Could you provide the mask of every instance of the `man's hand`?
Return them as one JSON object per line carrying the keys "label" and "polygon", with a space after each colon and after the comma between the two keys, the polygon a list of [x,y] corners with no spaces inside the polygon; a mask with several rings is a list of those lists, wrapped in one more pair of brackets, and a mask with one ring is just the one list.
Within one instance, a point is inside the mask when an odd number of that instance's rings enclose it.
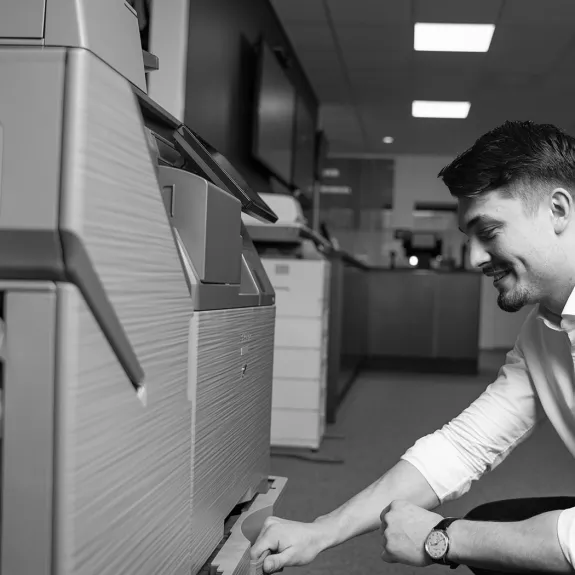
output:
{"label": "man's hand", "polygon": [[380,513],[383,552],[381,556],[384,561],[390,563],[400,563],[413,566],[423,567],[432,564],[424,549],[425,540],[430,532],[441,520],[442,516],[426,510],[406,501],[394,501]]}
{"label": "man's hand", "polygon": [[259,537],[252,547],[251,552],[251,560],[258,561],[265,552],[270,550],[271,554],[264,560],[263,569],[265,573],[275,573],[281,571],[284,567],[305,565],[313,561],[322,550],[323,532],[320,523],[302,523],[290,521],[270,516],[265,522]]}

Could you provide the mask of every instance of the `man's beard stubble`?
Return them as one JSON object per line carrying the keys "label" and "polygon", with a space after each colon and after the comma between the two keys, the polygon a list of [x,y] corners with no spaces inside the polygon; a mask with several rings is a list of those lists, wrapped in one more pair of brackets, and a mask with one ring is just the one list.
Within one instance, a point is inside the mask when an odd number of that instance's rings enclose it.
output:
{"label": "man's beard stubble", "polygon": [[499,293],[497,301],[499,308],[506,312],[513,313],[520,311],[525,305],[528,305],[530,300],[530,293],[525,289],[517,288],[507,293]]}

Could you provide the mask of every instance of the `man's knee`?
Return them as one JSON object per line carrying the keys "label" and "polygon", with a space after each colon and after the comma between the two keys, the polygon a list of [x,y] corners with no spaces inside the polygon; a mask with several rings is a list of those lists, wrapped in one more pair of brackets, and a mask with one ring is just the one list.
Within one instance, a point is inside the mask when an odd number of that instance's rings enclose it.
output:
{"label": "man's knee", "polygon": [[466,515],[465,519],[480,521],[521,521],[548,511],[566,509],[575,506],[575,498],[571,497],[546,497],[542,498],[523,498],[504,500],[485,503],[473,509]]}

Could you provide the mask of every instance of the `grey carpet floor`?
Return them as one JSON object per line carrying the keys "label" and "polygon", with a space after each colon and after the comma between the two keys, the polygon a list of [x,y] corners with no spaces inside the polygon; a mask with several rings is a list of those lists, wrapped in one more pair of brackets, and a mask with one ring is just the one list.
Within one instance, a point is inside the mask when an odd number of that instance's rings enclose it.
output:
{"label": "grey carpet floor", "polygon": [[[272,457],[272,474],[290,478],[281,514],[288,519],[308,521],[335,508],[376,479],[397,461],[404,451],[423,435],[433,431],[456,415],[478,396],[495,375],[494,367],[500,363],[500,357],[488,357],[480,376],[432,375],[368,372],[361,373],[340,409],[337,423],[327,429],[328,436],[318,453],[342,458],[345,462],[340,465],[323,464],[278,457]],[[457,501],[448,503],[438,511],[445,515],[462,515],[481,503],[506,498],[554,495],[575,495],[575,462],[549,424],[545,423],[526,443],[517,448],[504,463],[474,486],[470,492]],[[312,565],[284,571],[293,575],[402,574],[421,573],[420,569],[399,565],[384,564],[379,558],[380,542],[377,533],[355,539],[324,553]],[[431,566],[424,571],[430,575],[451,572],[440,566]],[[470,573],[465,567],[455,572]]]}

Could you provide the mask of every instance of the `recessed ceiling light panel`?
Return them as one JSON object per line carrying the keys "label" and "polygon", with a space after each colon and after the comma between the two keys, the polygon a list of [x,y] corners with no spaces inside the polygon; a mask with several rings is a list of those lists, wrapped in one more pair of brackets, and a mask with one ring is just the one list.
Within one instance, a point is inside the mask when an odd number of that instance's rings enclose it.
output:
{"label": "recessed ceiling light panel", "polygon": [[488,52],[495,28],[494,24],[454,24],[432,23],[414,23],[414,50],[420,51],[463,52]]}
{"label": "recessed ceiling light panel", "polygon": [[470,108],[470,102],[428,101],[419,101],[417,100],[412,102],[412,116],[418,118],[439,118],[464,119],[468,116]]}

